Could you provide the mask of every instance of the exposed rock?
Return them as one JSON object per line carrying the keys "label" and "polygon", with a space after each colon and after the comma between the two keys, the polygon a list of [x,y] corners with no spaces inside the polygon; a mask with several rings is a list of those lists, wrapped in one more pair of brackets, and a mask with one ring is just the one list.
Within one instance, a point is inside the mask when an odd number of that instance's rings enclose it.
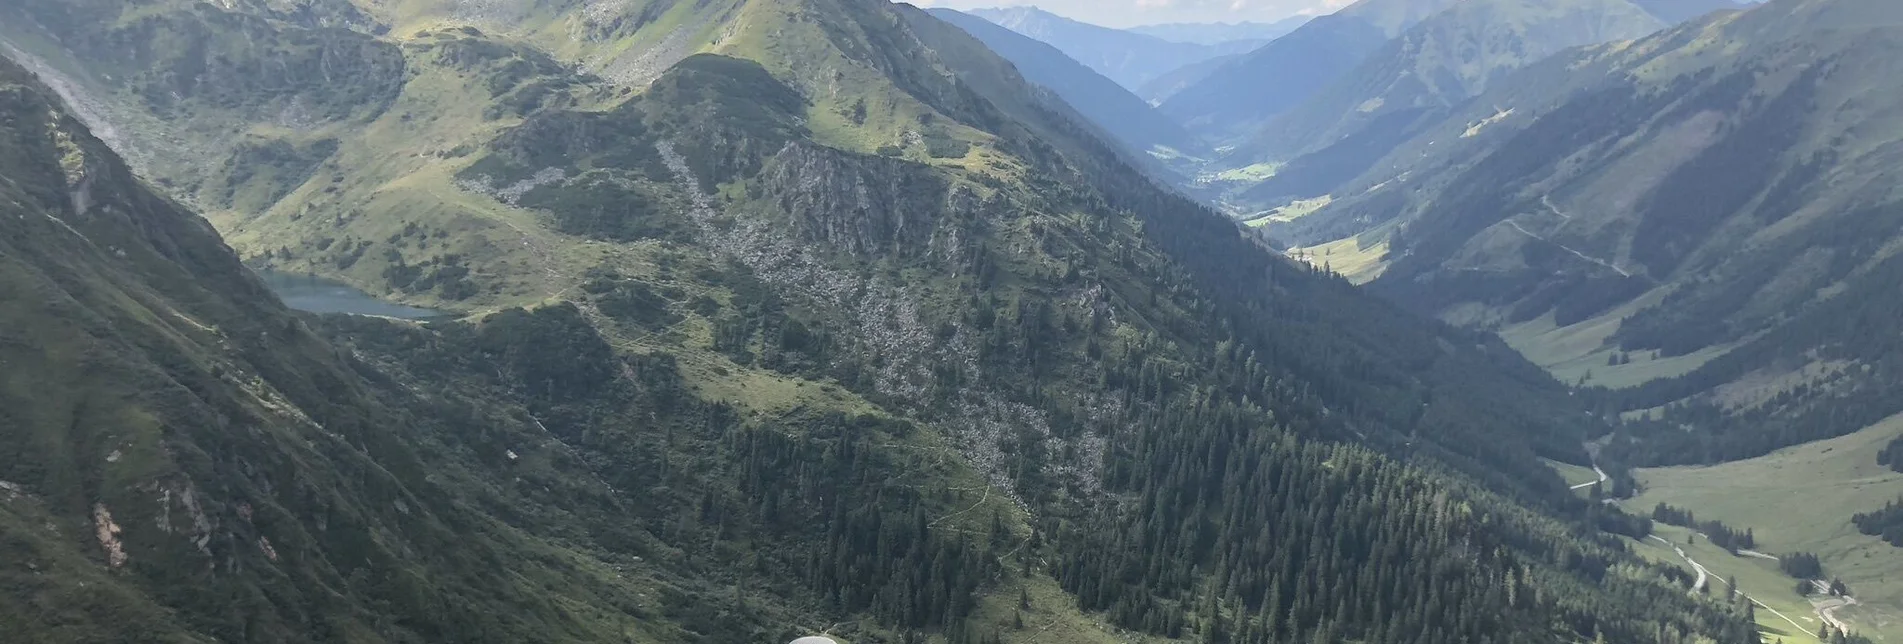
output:
{"label": "exposed rock", "polygon": [[[183,532],[189,536],[195,548],[207,556],[211,554],[209,548],[214,526],[210,518],[204,510],[194,488],[189,484],[167,484],[160,487],[160,512],[156,527],[169,534]],[[184,525],[174,524],[172,512],[174,507],[183,510],[188,523]]]}
{"label": "exposed rock", "polygon": [[919,254],[931,236],[937,213],[946,206],[946,183],[929,169],[910,162],[879,157],[860,156],[805,142],[787,143],[767,164],[761,177],[762,189],[790,218],[803,237],[863,257],[882,255],[889,250],[904,255]]}
{"label": "exposed rock", "polygon": [[[965,372],[967,382],[978,382],[978,349],[963,329],[944,342],[937,339],[921,315],[922,294],[904,285],[891,284],[881,277],[851,273],[831,267],[814,251],[817,244],[797,243],[764,217],[723,218],[689,166],[689,160],[669,141],[660,141],[655,148],[690,202],[690,216],[700,231],[700,240],[720,255],[746,265],[763,281],[795,292],[843,313],[879,370],[872,385],[880,393],[928,407],[931,403],[934,366],[951,365]],[[779,194],[795,221],[817,241],[839,244],[836,248],[870,250],[884,244],[880,240],[913,240],[918,253],[930,247],[932,214],[949,206],[974,216],[989,205],[963,189],[950,191],[935,182],[929,202],[910,195],[895,201],[910,202],[905,212],[868,208],[845,216],[813,211],[829,203],[855,208],[862,191],[882,190],[863,184],[874,179],[862,176],[834,179],[811,175],[830,169],[852,171],[851,163],[825,159],[826,151],[794,151],[791,144],[770,165],[781,191],[805,189],[832,195]],[[1001,392],[966,386],[957,392],[950,417],[935,420],[951,441],[987,481],[1021,507],[1027,507],[1016,495],[1003,444],[1026,435],[1041,437],[1054,451],[1066,448],[1065,441],[1054,437],[1046,412],[1011,400]],[[1051,474],[1087,492],[1098,488],[1097,466],[1103,447],[1101,439],[1087,435],[1069,444],[1086,457],[1066,466],[1053,465]]]}
{"label": "exposed rock", "polygon": [[96,538],[106,553],[108,565],[114,568],[124,567],[128,560],[120,535],[122,531],[121,527],[113,522],[110,512],[103,503],[95,503],[93,510],[93,517]]}
{"label": "exposed rock", "polygon": [[492,185],[492,178],[485,175],[472,179],[458,181],[458,187],[473,193],[485,195],[512,206],[517,205],[523,195],[541,186],[564,182],[568,177],[563,169],[550,167],[537,172],[531,177],[517,181],[507,186],[497,187]]}

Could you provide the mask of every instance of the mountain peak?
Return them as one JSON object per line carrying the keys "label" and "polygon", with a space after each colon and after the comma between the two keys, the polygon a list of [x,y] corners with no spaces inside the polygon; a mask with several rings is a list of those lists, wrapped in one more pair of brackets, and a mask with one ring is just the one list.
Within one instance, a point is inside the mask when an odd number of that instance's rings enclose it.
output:
{"label": "mountain peak", "polygon": [[1467,0],[1360,0],[1338,11],[1335,15],[1357,19],[1374,26],[1390,37],[1396,36],[1429,17],[1460,4]]}

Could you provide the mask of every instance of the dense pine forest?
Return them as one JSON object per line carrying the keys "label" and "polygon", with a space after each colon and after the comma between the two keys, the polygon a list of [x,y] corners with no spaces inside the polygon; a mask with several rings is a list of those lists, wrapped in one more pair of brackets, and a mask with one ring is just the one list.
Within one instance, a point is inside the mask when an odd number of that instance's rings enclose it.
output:
{"label": "dense pine forest", "polygon": [[1718,521],[1699,522],[1693,513],[1660,503],[1655,509],[1652,517],[1653,521],[1664,524],[1690,528],[1706,537],[1712,545],[1726,550],[1735,555],[1741,550],[1749,550],[1758,547],[1752,529],[1747,528],[1740,530]]}
{"label": "dense pine forest", "polygon": [[1885,504],[1884,508],[1875,511],[1855,514],[1852,521],[1863,534],[1878,536],[1893,545],[1903,547],[1903,506],[1894,501]]}

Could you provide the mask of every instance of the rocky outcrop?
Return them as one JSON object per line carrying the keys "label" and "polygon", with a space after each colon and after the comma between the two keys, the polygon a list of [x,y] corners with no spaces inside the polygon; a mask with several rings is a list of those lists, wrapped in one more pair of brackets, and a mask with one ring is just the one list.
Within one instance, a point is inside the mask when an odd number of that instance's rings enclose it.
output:
{"label": "rocky outcrop", "polygon": [[123,567],[129,560],[120,537],[123,529],[114,522],[111,513],[103,503],[96,503],[93,508],[93,520],[96,538],[105,553],[108,565],[114,568]]}
{"label": "rocky outcrop", "polygon": [[928,168],[901,160],[857,155],[809,143],[797,142],[788,144],[768,162],[760,178],[761,191],[785,213],[804,239],[826,245],[857,257],[885,256],[888,252],[904,255],[918,255],[927,247],[941,209],[947,207],[948,189],[944,181]]}

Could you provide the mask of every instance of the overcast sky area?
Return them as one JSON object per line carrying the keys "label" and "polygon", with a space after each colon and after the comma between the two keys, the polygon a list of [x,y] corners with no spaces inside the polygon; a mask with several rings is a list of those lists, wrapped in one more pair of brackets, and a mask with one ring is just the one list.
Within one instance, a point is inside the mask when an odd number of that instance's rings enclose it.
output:
{"label": "overcast sky area", "polygon": [[1035,5],[1047,11],[1081,21],[1118,28],[1151,24],[1181,22],[1236,22],[1245,21],[1268,22],[1298,14],[1320,15],[1332,12],[1348,4],[1352,0],[909,0],[914,4],[926,7],[947,7],[963,10],[1004,6]]}

